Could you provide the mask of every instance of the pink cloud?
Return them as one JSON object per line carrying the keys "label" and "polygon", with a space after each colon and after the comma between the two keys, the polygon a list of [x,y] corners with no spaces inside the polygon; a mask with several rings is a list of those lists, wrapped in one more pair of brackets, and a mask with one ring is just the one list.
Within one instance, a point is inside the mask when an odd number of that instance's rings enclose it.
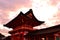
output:
{"label": "pink cloud", "polygon": [[60,0],[50,0],[49,2],[52,6],[56,6],[58,3],[59,1],[60,3]]}
{"label": "pink cloud", "polygon": [[0,29],[0,33],[8,33],[8,30],[6,29]]}
{"label": "pink cloud", "polygon": [[29,0],[0,0],[0,10],[3,10],[1,11],[0,12],[0,23],[4,23],[9,20],[8,15],[9,17],[9,13],[7,12],[12,11],[14,11],[21,8],[22,7],[30,7],[31,5],[31,1]]}
{"label": "pink cloud", "polygon": [[0,8],[6,10],[15,10],[17,6],[17,8],[19,8],[23,6],[25,7],[29,7],[31,3],[31,1],[29,0],[0,0]]}

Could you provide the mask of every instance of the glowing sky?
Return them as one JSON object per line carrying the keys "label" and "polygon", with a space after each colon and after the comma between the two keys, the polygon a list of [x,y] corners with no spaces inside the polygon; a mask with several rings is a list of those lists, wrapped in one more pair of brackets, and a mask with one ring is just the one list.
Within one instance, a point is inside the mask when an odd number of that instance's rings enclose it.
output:
{"label": "glowing sky", "polygon": [[3,26],[2,25],[7,23],[19,14],[20,11],[23,11],[24,13],[27,12],[31,7],[33,10],[33,12],[37,19],[43,21],[45,21],[45,23],[40,26],[35,27],[35,29],[36,29],[40,28],[38,29],[49,27],[51,26],[60,24],[60,0],[0,0],[0,33],[4,34],[5,36],[9,35],[8,32],[8,31],[12,30]]}

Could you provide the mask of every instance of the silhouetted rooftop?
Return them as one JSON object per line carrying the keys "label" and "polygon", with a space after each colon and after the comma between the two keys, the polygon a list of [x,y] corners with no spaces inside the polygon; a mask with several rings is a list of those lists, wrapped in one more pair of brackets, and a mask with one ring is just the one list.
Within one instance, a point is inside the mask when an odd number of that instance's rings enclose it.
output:
{"label": "silhouetted rooftop", "polygon": [[34,32],[30,32],[26,35],[32,35],[41,34],[39,35],[44,34],[46,34],[58,32],[60,31],[60,25],[54,25],[56,26],[51,26],[51,27],[38,30],[35,30]]}
{"label": "silhouetted rooftop", "polygon": [[14,27],[20,26],[24,24],[31,25],[33,27],[40,25],[45,22],[41,21],[38,21],[33,14],[33,12],[31,8],[27,13],[23,14],[23,12],[20,12],[18,16],[3,26],[5,26],[11,28],[16,28]]}

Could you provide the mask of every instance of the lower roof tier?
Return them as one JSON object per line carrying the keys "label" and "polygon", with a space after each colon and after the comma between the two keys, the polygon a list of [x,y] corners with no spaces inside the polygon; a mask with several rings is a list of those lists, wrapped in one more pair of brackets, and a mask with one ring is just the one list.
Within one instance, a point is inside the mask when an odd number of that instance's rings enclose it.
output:
{"label": "lower roof tier", "polygon": [[54,33],[60,32],[60,25],[55,25],[57,26],[53,26],[48,28],[37,30],[33,31],[35,32],[30,32],[25,36],[32,35],[38,35],[36,34],[40,35],[43,34],[41,35],[45,34],[47,34],[51,33],[49,34]]}

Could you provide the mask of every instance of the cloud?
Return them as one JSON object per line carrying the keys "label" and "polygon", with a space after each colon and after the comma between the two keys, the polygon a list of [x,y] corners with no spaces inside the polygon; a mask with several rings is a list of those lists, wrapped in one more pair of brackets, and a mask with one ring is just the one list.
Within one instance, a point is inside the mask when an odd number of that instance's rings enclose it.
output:
{"label": "cloud", "polygon": [[29,7],[31,5],[31,1],[29,0],[0,0],[0,9],[9,10],[16,10],[16,9],[24,6],[25,7]]}
{"label": "cloud", "polygon": [[[31,5],[31,1],[29,0],[0,0],[0,21],[1,19],[0,23],[2,20],[2,23],[4,23],[8,20],[9,20],[8,16],[9,18],[9,11],[14,11],[20,9],[22,7],[30,7]],[[4,21],[3,22],[3,20],[4,20]]]}
{"label": "cloud", "polygon": [[0,29],[0,33],[6,36],[10,36],[10,34],[8,34],[8,31],[10,30],[8,30],[4,28],[5,29]]}

